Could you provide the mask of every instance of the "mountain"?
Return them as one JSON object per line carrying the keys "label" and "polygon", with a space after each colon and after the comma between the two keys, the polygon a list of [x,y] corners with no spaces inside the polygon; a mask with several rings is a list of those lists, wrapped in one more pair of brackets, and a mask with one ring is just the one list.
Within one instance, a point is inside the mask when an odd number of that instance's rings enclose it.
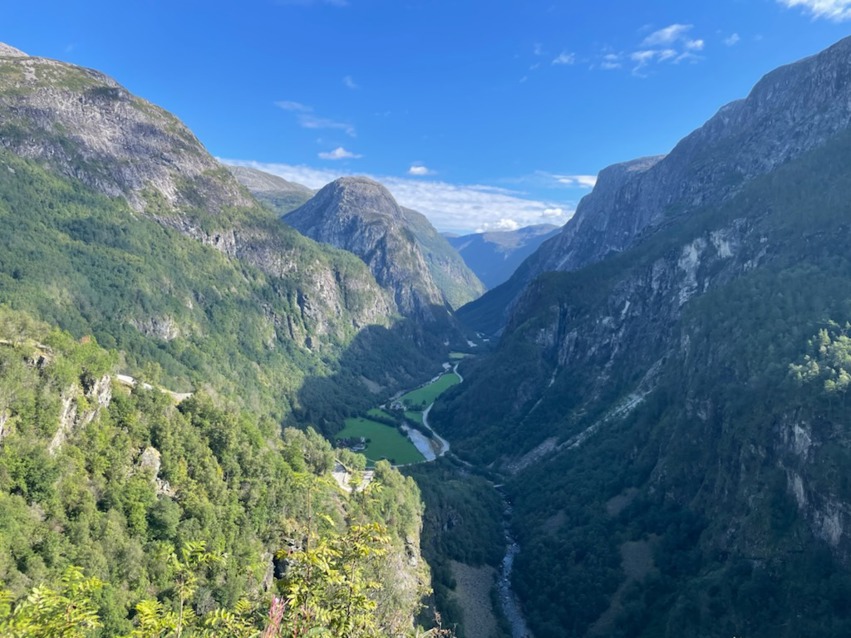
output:
{"label": "mountain", "polygon": [[[359,258],[302,237],[257,203],[174,116],[132,94],[98,72],[0,47],[0,378],[0,635],[207,635],[248,636],[260,633],[275,595],[299,603],[278,609],[284,627],[299,631],[345,621],[352,635],[406,635],[428,584],[428,568],[419,554],[422,506],[417,486],[386,463],[377,463],[368,489],[352,495],[337,485],[331,473],[363,476],[365,458],[333,447],[313,429],[283,427],[308,421],[330,433],[340,428],[343,415],[375,404],[371,391],[390,396],[399,384],[421,381],[435,363],[415,350],[395,305]],[[334,392],[317,391],[333,381]]]}
{"label": "mountain", "polygon": [[443,396],[431,412],[431,423],[463,458],[500,472],[513,507],[513,526],[520,548],[513,579],[534,636],[841,636],[851,630],[851,616],[843,603],[851,586],[851,493],[846,476],[851,463],[847,394],[851,378],[851,264],[847,249],[851,234],[851,40],[844,40],[819,55],[774,71],[758,83],[747,99],[728,106],[666,156],[608,168],[565,229],[525,262],[514,279],[479,302],[479,317],[485,317],[484,301],[502,294],[503,333],[495,352],[468,362],[465,383]]}
{"label": "mountain", "polygon": [[343,177],[325,186],[310,201],[285,216],[285,222],[312,239],[347,250],[359,256],[369,267],[379,284],[392,291],[396,304],[404,315],[438,318],[446,305],[454,309],[479,296],[483,291],[483,286],[445,239],[438,234],[425,217],[414,211],[400,207],[387,189],[376,181],[363,177]]}
{"label": "mountain", "polygon": [[[280,418],[310,420],[326,432],[340,428],[340,415],[371,403],[366,389],[383,392],[419,378],[432,360],[418,352],[395,303],[360,260],[347,253],[311,241],[280,222],[274,214],[264,209],[173,115],[134,95],[98,71],[3,50],[0,59],[0,209],[6,231],[0,238],[0,301],[81,336],[93,335],[103,344],[125,351],[129,369],[138,373],[145,362],[154,363],[169,385],[184,391],[205,383],[253,408]],[[313,392],[313,380],[336,379],[336,392]],[[387,367],[387,353],[402,353],[398,365]]]}
{"label": "mountain", "polygon": [[270,207],[273,211],[282,216],[297,208],[309,200],[316,193],[312,189],[297,183],[288,181],[280,177],[251,167],[227,165],[227,169],[235,176],[237,180],[251,192],[257,200]]}
{"label": "mountain", "polygon": [[490,290],[508,280],[520,264],[536,250],[541,243],[554,236],[558,230],[558,226],[543,224],[521,228],[513,231],[496,231],[458,236],[447,237],[448,242],[459,252],[467,265]]}
{"label": "mountain", "polygon": [[496,294],[486,295],[461,315],[479,330],[494,332],[504,325],[509,310],[527,284],[542,272],[575,270],[627,249],[655,229],[705,206],[720,204],[736,195],[746,184],[817,147],[848,126],[851,116],[844,105],[851,95],[846,73],[851,43],[843,41],[820,54],[776,70],[759,81],[747,98],[728,104],[700,128],[679,142],[668,155],[641,159],[609,167],[600,173],[596,188],[581,201],[573,218],[564,226],[560,234],[546,242]]}

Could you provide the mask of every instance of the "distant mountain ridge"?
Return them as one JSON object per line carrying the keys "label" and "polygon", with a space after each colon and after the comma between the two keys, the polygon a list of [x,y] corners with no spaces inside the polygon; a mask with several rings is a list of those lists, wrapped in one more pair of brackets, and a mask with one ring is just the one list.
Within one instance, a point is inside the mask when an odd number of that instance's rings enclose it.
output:
{"label": "distant mountain ridge", "polygon": [[250,167],[225,164],[227,168],[235,177],[244,186],[261,202],[267,205],[275,212],[282,216],[297,208],[314,196],[316,191],[297,183],[286,180],[278,176]]}
{"label": "distant mountain ridge", "polygon": [[508,280],[523,261],[533,253],[543,242],[557,234],[559,226],[543,224],[521,228],[513,231],[492,231],[459,236],[455,235],[451,236],[445,235],[450,244],[457,250],[470,268],[489,289],[497,286]]}
{"label": "distant mountain ridge", "polygon": [[374,180],[364,177],[343,177],[325,186],[309,201],[283,218],[285,222],[312,239],[347,250],[357,255],[367,264],[379,283],[393,292],[396,304],[405,315],[431,316],[445,305],[455,309],[479,296],[485,289],[457,253],[420,213],[401,207],[386,188]]}

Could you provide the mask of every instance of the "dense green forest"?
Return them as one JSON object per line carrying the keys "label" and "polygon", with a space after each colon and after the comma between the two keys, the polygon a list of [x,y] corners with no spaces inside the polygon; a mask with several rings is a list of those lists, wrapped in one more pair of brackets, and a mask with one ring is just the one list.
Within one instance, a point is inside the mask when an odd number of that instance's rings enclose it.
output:
{"label": "dense green forest", "polygon": [[[77,336],[93,335],[104,347],[122,352],[122,368],[181,392],[202,389],[213,395],[223,395],[256,413],[313,425],[329,435],[342,427],[342,418],[368,408],[375,400],[365,389],[363,377],[375,379],[387,389],[422,380],[433,362],[415,346],[416,330],[405,323],[317,335],[316,319],[305,316],[298,272],[285,279],[274,277],[132,212],[123,198],[108,198],[0,149],[0,221],[6,231],[0,237],[0,302],[30,313]],[[280,224],[270,213],[265,223],[276,225],[275,236],[307,262],[329,262],[342,279],[350,272],[366,272],[355,256],[318,245]],[[313,350],[300,343],[305,337]]]}
{"label": "dense green forest", "polygon": [[[12,631],[21,622],[44,622],[55,601],[74,592],[85,596],[98,628],[92,633],[39,633],[34,629],[8,635],[129,635],[168,635],[144,628],[171,622],[178,612],[198,618],[199,626],[243,615],[249,631],[261,627],[276,588],[289,602],[282,622],[287,626],[332,627],[333,614],[355,618],[329,606],[339,595],[339,572],[347,573],[349,592],[363,616],[357,628],[337,629],[327,635],[405,635],[428,584],[427,567],[418,555],[422,507],[417,486],[384,463],[378,463],[370,486],[347,497],[329,476],[337,456],[357,473],[364,461],[344,451],[335,452],[324,438],[311,430],[280,429],[277,421],[232,408],[217,398],[200,392],[176,406],[168,394],[139,386],[130,391],[116,384],[112,376],[118,356],[87,336],[80,340],[16,311],[0,307],[0,581],[8,592],[0,609],[0,626]],[[46,601],[41,609],[21,598],[30,592]],[[339,555],[342,548],[360,548],[356,554]]]}

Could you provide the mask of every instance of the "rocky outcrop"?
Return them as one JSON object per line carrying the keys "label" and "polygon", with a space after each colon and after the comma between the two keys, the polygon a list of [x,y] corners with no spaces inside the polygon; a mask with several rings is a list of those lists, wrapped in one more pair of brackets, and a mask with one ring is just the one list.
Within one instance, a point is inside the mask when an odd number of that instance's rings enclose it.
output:
{"label": "rocky outcrop", "polygon": [[442,253],[439,244],[447,244],[420,213],[401,208],[386,188],[373,180],[363,177],[344,177],[322,188],[309,202],[285,216],[285,222],[312,239],[352,252],[365,262],[380,285],[392,291],[397,306],[404,315],[433,320],[447,306],[474,298],[482,289],[481,284],[448,245]]}
{"label": "rocky outcrop", "polygon": [[102,410],[108,408],[112,399],[112,378],[108,374],[98,379],[93,380],[88,387],[81,387],[77,385],[72,385],[63,392],[61,398],[61,406],[57,431],[48,446],[48,452],[52,455],[56,454],[73,432],[90,424],[98,417]]}
{"label": "rocky outcrop", "polygon": [[[173,115],[131,93],[103,73],[53,60],[28,56],[7,46],[0,51],[0,144],[17,155],[43,163],[56,172],[110,197],[124,197],[135,212],[253,266],[273,277],[295,282],[299,288],[300,330],[299,344],[306,344],[310,336],[332,334],[341,339],[368,324],[389,325],[397,311],[394,303],[367,272],[334,252],[320,249],[278,222],[273,215],[264,210],[230,172],[211,157],[191,131]],[[180,333],[181,326],[168,325],[167,317],[140,317],[132,319],[143,333],[171,340]]]}

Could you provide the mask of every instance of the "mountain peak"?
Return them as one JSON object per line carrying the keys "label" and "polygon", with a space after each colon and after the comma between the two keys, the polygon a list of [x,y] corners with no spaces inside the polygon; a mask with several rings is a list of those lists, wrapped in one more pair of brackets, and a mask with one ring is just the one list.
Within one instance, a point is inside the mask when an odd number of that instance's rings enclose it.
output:
{"label": "mountain peak", "polygon": [[22,51],[7,44],[0,42],[0,57],[30,57],[29,55]]}

